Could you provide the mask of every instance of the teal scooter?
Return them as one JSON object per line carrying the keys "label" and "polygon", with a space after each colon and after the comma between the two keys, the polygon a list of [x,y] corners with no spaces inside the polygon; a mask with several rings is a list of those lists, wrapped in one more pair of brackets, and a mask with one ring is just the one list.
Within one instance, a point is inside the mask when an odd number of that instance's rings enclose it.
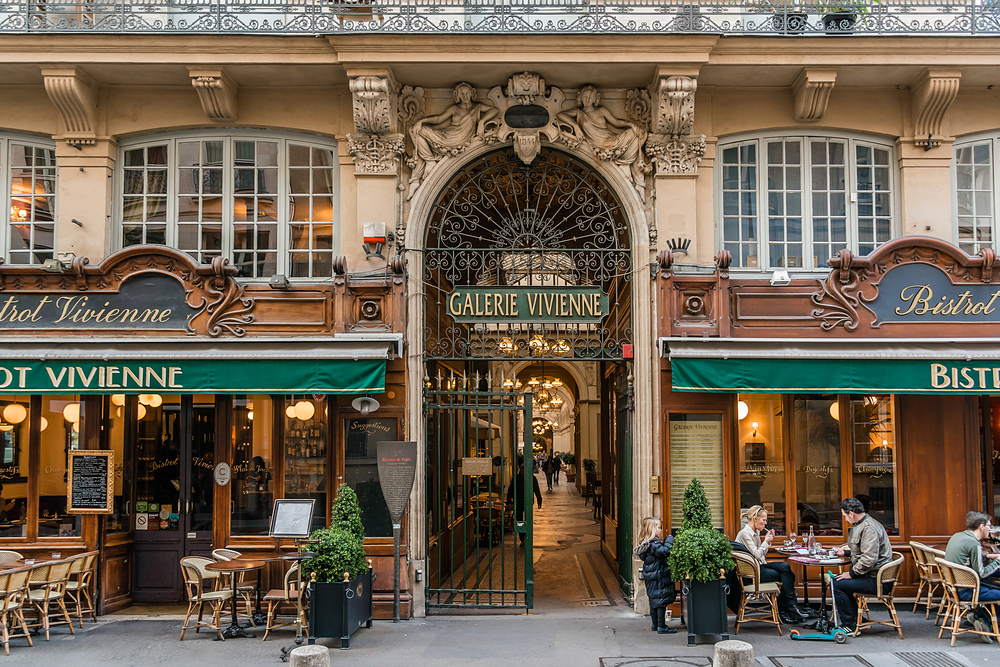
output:
{"label": "teal scooter", "polygon": [[790,636],[792,640],[834,641],[839,644],[845,644],[848,638],[848,632],[841,625],[835,598],[833,594],[833,585],[834,575],[830,570],[824,575],[829,583],[831,594],[831,605],[833,609],[833,618],[832,623],[826,616],[825,607],[820,618],[813,626],[817,632],[809,634],[804,634],[798,629],[790,629]]}

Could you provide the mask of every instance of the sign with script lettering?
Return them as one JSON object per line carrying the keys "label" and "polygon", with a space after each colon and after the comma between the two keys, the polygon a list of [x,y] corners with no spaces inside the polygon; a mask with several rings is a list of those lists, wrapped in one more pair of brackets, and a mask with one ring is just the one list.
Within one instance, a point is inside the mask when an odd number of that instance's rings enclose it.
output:
{"label": "sign with script lettering", "polygon": [[609,297],[596,286],[561,286],[557,287],[457,287],[446,299],[447,312],[456,322],[469,323],[494,322],[528,322],[549,323],[560,322],[583,323],[599,323],[609,312]]}
{"label": "sign with script lettering", "polygon": [[866,306],[878,317],[873,327],[888,323],[914,323],[921,322],[944,323],[1000,323],[1000,285],[979,283],[953,284],[948,275],[938,267],[922,263],[906,263],[888,270],[883,278],[877,283],[878,293],[871,300],[861,297]]}
{"label": "sign with script lettering", "polygon": [[189,319],[198,311],[187,304],[184,285],[175,278],[157,273],[140,273],[122,282],[119,292],[22,292],[0,295],[0,330],[48,329],[65,330],[115,329],[126,330],[186,330]]}
{"label": "sign with script lettering", "polygon": [[401,520],[410,496],[417,466],[417,442],[407,441],[378,441],[376,445],[378,470],[382,493],[394,524],[398,524]]}

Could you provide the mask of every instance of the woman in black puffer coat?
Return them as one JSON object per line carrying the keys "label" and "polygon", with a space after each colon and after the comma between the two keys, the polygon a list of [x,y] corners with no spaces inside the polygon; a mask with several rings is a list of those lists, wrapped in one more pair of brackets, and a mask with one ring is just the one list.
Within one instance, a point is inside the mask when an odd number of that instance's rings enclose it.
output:
{"label": "woman in black puffer coat", "polygon": [[643,561],[642,576],[650,603],[651,629],[661,634],[672,634],[677,631],[666,626],[665,617],[666,607],[673,603],[676,597],[676,591],[668,566],[668,557],[673,541],[672,536],[662,540],[662,531],[660,519],[649,517],[643,520],[639,543],[634,552],[635,557]]}

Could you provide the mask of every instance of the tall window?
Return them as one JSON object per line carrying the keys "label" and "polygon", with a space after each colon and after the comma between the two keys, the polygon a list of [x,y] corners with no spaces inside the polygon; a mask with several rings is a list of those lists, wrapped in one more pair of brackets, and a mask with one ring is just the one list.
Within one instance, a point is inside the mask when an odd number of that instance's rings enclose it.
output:
{"label": "tall window", "polygon": [[293,278],[330,277],[338,243],[335,220],[336,151],[334,144],[291,137],[224,136],[183,136],[124,147],[121,180],[121,246],[155,242],[176,247],[201,262],[209,262],[216,256],[227,256],[243,277],[266,278],[279,272]]}
{"label": "tall window", "polygon": [[3,209],[7,222],[4,226],[3,237],[5,250],[4,255],[8,264],[41,264],[44,260],[54,258],[55,241],[56,171],[55,151],[51,146],[14,139],[0,138],[0,168],[4,173]]}
{"label": "tall window", "polygon": [[995,248],[995,189],[993,168],[994,138],[981,141],[962,144],[955,143],[955,216],[958,227],[957,239],[959,246],[969,254],[974,255],[984,248]]}
{"label": "tall window", "polygon": [[826,260],[845,247],[864,256],[893,237],[894,188],[893,147],[849,138],[800,137],[768,137],[721,144],[721,246],[732,253],[734,267],[749,268],[826,269]]}

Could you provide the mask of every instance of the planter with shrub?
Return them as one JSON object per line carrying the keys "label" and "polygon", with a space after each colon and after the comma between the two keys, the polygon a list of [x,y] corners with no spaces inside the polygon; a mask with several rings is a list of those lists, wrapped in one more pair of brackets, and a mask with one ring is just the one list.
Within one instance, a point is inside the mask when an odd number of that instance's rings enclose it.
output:
{"label": "planter with shrub", "polygon": [[566,468],[566,480],[571,483],[575,482],[576,470],[575,471],[576,457],[572,452],[561,453],[560,457]]}
{"label": "planter with shrub", "polygon": [[695,477],[685,491],[683,505],[683,522],[670,552],[669,567],[675,578],[684,580],[682,591],[686,608],[686,621],[688,632],[688,646],[694,645],[696,635],[721,635],[723,640],[729,639],[726,600],[725,570],[736,567],[731,557],[732,547],[727,538],[712,526],[710,507],[700,481]]}
{"label": "planter with shrub", "polygon": [[314,542],[309,549],[318,555],[302,562],[302,577],[309,580],[307,592],[309,599],[309,643],[314,644],[317,637],[341,637],[341,649],[349,649],[351,634],[362,625],[372,627],[372,585],[375,578],[363,547],[364,531],[356,494],[348,485],[342,485],[332,507],[331,528],[313,531],[310,538]]}

